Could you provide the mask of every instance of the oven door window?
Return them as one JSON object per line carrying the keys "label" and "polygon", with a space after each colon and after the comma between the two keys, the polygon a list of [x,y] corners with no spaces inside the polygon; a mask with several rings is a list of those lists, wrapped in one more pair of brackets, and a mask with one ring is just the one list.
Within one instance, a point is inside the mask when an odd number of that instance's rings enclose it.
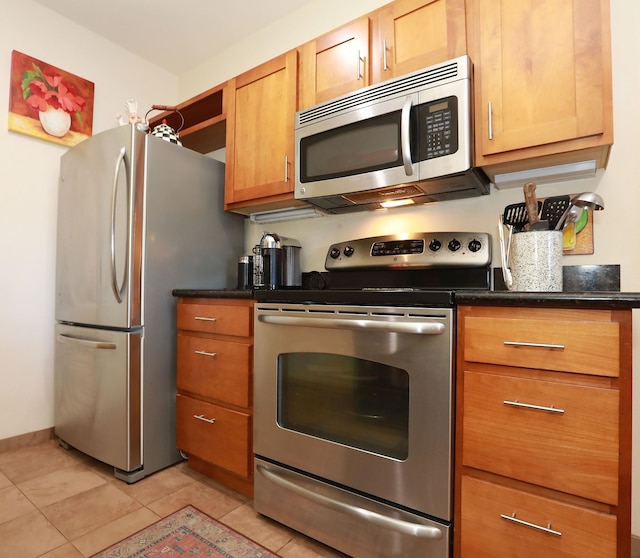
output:
{"label": "oven door window", "polygon": [[375,362],[337,354],[303,352],[279,354],[277,365],[278,389],[278,423],[281,427],[326,440],[404,461],[408,456],[409,395],[409,376],[405,370]]}

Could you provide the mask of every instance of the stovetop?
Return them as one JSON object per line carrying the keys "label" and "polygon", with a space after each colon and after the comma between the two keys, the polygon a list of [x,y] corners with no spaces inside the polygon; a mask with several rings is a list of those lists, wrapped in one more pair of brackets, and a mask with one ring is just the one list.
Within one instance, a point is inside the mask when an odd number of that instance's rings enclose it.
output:
{"label": "stovetop", "polygon": [[303,273],[302,289],[255,290],[254,297],[260,302],[353,304],[369,304],[389,306],[405,306],[409,305],[445,307],[452,306],[454,292],[460,290],[490,290],[491,240],[487,233],[454,232],[436,232],[432,233],[412,233],[365,238],[338,243],[329,247],[325,262],[326,272]]}

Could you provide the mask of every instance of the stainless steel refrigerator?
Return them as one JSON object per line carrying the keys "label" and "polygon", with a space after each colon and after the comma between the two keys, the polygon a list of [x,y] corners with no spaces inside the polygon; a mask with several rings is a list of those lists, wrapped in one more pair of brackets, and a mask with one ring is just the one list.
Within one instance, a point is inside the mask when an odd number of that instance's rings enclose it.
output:
{"label": "stainless steel refrigerator", "polygon": [[138,131],[133,125],[126,125],[102,132],[69,149],[62,157],[59,183],[56,280],[54,392],[55,432],[64,446],[70,446],[114,467],[116,477],[132,483],[181,459],[175,441],[176,341],[174,288],[225,288],[236,284],[237,258],[244,252],[244,218],[223,211],[224,164],[188,149]]}

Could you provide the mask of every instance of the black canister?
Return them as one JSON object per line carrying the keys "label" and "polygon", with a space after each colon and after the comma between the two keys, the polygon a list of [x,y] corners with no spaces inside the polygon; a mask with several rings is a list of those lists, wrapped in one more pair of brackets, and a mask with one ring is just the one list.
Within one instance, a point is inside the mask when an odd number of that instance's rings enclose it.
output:
{"label": "black canister", "polygon": [[237,289],[242,290],[248,290],[253,288],[253,256],[241,256],[238,261]]}
{"label": "black canister", "polygon": [[282,244],[280,238],[277,234],[265,232],[262,237],[260,243],[263,268],[263,288],[268,289],[278,289],[282,287],[283,273],[283,253]]}

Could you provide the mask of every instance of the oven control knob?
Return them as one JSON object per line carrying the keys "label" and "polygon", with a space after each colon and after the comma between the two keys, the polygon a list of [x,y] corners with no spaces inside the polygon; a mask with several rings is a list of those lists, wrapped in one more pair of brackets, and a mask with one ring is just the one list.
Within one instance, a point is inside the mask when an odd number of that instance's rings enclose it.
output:
{"label": "oven control knob", "polygon": [[442,247],[442,243],[437,239],[432,239],[429,244],[429,249],[433,252],[437,252]]}
{"label": "oven control knob", "polygon": [[461,243],[457,239],[453,239],[448,243],[448,247],[450,251],[454,252],[458,251],[461,247]]}
{"label": "oven control knob", "polygon": [[343,252],[346,257],[348,257],[352,256],[354,252],[354,248],[353,247],[348,245],[348,246],[345,247]]}
{"label": "oven control knob", "polygon": [[330,251],[329,256],[333,259],[337,259],[340,255],[340,251],[338,248],[334,247],[332,247]]}
{"label": "oven control knob", "polygon": [[468,249],[472,252],[478,252],[482,247],[482,245],[480,241],[476,239],[474,239],[470,241],[468,245]]}

